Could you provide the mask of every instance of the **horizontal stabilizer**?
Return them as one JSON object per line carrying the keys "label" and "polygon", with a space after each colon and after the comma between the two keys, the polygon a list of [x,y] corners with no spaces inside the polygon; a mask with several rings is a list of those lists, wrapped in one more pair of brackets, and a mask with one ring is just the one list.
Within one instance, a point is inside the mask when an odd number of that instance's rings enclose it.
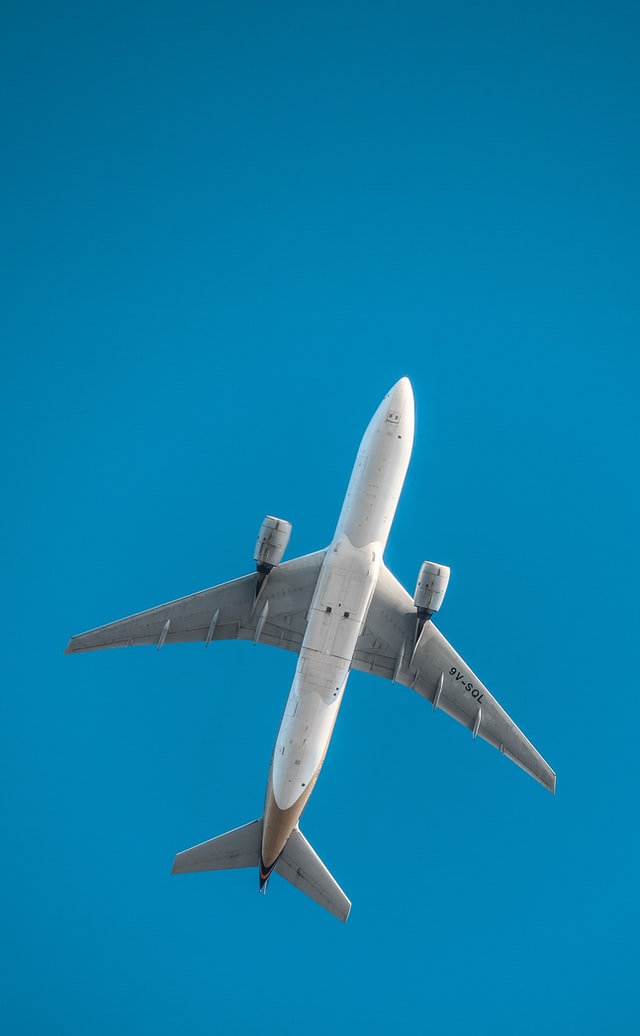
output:
{"label": "horizontal stabilizer", "polygon": [[218,836],[177,854],[173,863],[172,873],[185,873],[257,866],[259,861],[263,821],[260,819]]}
{"label": "horizontal stabilizer", "polygon": [[350,901],[297,827],[293,831],[275,867],[276,872],[319,904],[343,921],[347,920],[351,907]]}

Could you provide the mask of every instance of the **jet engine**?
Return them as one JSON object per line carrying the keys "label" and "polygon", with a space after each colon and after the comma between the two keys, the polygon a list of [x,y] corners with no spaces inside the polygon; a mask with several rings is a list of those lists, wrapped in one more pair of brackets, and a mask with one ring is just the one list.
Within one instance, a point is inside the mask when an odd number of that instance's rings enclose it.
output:
{"label": "jet engine", "polygon": [[292,526],[288,521],[268,515],[263,520],[258,536],[254,553],[257,571],[264,579],[274,567],[278,565],[281,561],[290,538]]}
{"label": "jet engine", "polygon": [[419,573],[414,596],[414,604],[417,609],[419,617],[425,621],[431,618],[432,614],[438,611],[442,605],[449,581],[450,573],[450,567],[426,561],[422,565]]}

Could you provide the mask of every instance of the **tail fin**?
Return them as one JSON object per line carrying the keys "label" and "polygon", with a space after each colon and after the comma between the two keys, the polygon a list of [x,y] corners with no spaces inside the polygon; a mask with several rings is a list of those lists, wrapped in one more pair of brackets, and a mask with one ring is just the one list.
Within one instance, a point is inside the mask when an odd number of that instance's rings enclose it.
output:
{"label": "tail fin", "polygon": [[263,822],[259,819],[209,840],[177,854],[173,863],[172,874],[257,866],[259,862]]}
{"label": "tail fin", "polygon": [[351,907],[350,901],[297,827],[293,831],[275,867],[277,873],[333,914],[343,921],[347,920]]}

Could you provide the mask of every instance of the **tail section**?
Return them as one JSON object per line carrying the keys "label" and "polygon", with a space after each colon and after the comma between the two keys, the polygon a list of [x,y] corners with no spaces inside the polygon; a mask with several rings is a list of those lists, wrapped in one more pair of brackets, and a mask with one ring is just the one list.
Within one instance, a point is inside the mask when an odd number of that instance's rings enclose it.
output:
{"label": "tail section", "polygon": [[274,867],[262,874],[261,848],[263,823],[262,818],[176,854],[172,870],[173,874],[247,867],[260,867],[260,889],[265,890],[269,874],[273,870],[341,920],[346,922],[352,904],[297,827],[293,831]]}
{"label": "tail section", "polygon": [[333,914],[343,921],[347,920],[351,907],[350,901],[297,827],[293,831],[275,867],[277,873]]}
{"label": "tail section", "polygon": [[260,819],[209,840],[177,854],[173,863],[172,874],[214,870],[221,870],[254,866],[259,866],[263,821]]}

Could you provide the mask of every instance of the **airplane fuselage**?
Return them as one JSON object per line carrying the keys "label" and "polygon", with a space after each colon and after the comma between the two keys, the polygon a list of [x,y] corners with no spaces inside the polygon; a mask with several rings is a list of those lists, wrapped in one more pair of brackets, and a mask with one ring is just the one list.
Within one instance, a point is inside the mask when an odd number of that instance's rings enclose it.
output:
{"label": "airplane fuselage", "polygon": [[414,433],[414,403],[410,382],[403,377],[386,396],[372,418],[359,449],[336,530],[325,557],[309,609],[307,625],[291,689],[276,740],[266,792],[260,866],[260,882],[263,887],[298,822],[319,775],[333,731],[356,648],[377,583],[383,555],[410,460]]}

